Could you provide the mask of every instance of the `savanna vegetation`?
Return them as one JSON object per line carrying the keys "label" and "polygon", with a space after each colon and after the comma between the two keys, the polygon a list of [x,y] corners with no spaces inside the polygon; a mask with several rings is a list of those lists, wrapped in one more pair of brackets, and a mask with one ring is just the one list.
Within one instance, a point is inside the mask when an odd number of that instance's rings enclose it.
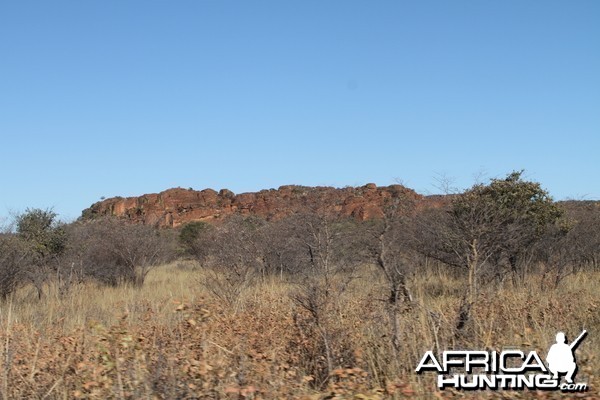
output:
{"label": "savanna vegetation", "polygon": [[545,355],[558,330],[573,338],[584,328],[591,332],[577,351],[578,381],[587,382],[589,390],[579,397],[596,398],[600,387],[600,290],[600,204],[596,202],[556,203],[538,183],[527,181],[517,172],[450,196],[440,207],[423,210],[399,194],[386,200],[384,218],[361,222],[320,214],[310,209],[273,222],[251,217],[234,217],[216,226],[196,221],[177,230],[161,230],[112,219],[83,220],[64,225],[51,210],[26,209],[0,237],[0,398],[237,399],[303,398],[307,399],[470,398],[561,398],[565,394],[550,392],[438,392],[434,376],[413,373],[426,350],[519,348]]}

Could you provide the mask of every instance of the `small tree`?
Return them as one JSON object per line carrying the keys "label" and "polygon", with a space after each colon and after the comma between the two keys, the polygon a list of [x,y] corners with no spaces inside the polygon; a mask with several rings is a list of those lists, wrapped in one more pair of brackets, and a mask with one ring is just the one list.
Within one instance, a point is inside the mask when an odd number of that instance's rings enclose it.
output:
{"label": "small tree", "polygon": [[522,172],[513,172],[503,179],[492,179],[488,185],[477,184],[463,193],[455,196],[447,210],[431,210],[423,215],[419,223],[420,230],[417,234],[420,238],[419,249],[427,255],[464,270],[468,273],[468,284],[459,315],[458,328],[462,329],[469,320],[471,307],[475,301],[480,285],[480,280],[484,275],[490,278],[500,278],[507,272],[511,274],[515,283],[521,281],[525,276],[527,256],[531,253],[534,243],[539,240],[547,229],[561,217],[562,211],[553,201],[547,192],[538,183],[522,180]]}
{"label": "small tree", "polygon": [[413,298],[408,283],[407,277],[412,265],[410,260],[412,251],[409,238],[412,221],[411,217],[414,211],[414,203],[399,192],[384,201],[384,214],[382,219],[374,223],[369,230],[372,236],[368,247],[371,251],[372,260],[385,280],[387,295],[386,307],[389,315],[391,332],[390,336],[396,360],[401,346],[401,330],[400,311],[403,306],[413,306]]}
{"label": "small tree", "polygon": [[532,252],[533,247],[553,225],[559,221],[563,215],[563,209],[555,203],[549,193],[542,189],[540,183],[522,180],[523,171],[510,173],[505,179],[495,179],[487,186],[478,187],[475,194],[496,206],[496,214],[495,218],[503,222],[497,233],[500,247],[496,255],[496,262],[510,273],[515,283],[523,283]]}
{"label": "small tree", "polygon": [[28,209],[24,212],[16,217],[16,229],[18,236],[23,239],[31,245],[33,250],[42,258],[59,254],[64,250],[66,242],[66,237],[63,224],[56,220],[57,214],[49,209],[44,210],[40,209]]}
{"label": "small tree", "polygon": [[188,254],[193,255],[197,253],[203,251],[197,247],[203,244],[199,239],[202,234],[205,233],[212,228],[209,224],[199,221],[196,221],[185,224],[180,230],[179,233],[179,241],[183,248]]}
{"label": "small tree", "polygon": [[58,256],[62,254],[65,248],[67,239],[64,228],[64,224],[57,220],[57,214],[49,209],[44,210],[35,208],[30,210],[29,208],[23,213],[16,216],[15,220],[17,237],[27,244],[28,249],[31,254],[30,261],[23,271],[27,279],[31,281],[38,291],[38,297],[41,298],[43,293],[43,285],[50,275],[52,268],[56,265]]}

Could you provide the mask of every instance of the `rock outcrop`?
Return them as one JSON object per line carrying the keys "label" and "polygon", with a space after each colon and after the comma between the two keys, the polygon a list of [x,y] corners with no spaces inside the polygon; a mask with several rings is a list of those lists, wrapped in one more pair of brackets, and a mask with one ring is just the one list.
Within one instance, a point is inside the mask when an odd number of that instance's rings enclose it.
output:
{"label": "rock outcrop", "polygon": [[110,215],[129,220],[133,222],[164,227],[176,227],[192,221],[202,221],[216,223],[232,215],[253,215],[268,219],[279,219],[297,212],[315,211],[342,217],[352,217],[360,220],[364,220],[381,217],[387,200],[397,197],[402,201],[423,205],[425,198],[412,190],[400,185],[377,187],[374,183],[359,187],[334,188],[328,187],[282,186],[278,188],[251,193],[236,194],[224,188],[218,192],[211,189],[198,191],[178,188],[167,190],[157,194],[148,194],[137,197],[122,198],[118,197],[107,199],[94,204],[83,212],[84,219]]}

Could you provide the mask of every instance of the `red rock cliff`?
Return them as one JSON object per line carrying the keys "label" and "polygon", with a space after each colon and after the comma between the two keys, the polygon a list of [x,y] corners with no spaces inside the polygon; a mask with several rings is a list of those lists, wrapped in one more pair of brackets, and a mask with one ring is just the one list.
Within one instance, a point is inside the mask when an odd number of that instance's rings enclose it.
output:
{"label": "red rock cliff", "polygon": [[296,212],[311,210],[341,216],[347,216],[362,220],[381,217],[384,200],[399,196],[403,201],[413,201],[420,204],[425,198],[412,190],[399,185],[393,185],[385,187],[377,187],[374,183],[359,187],[336,188],[328,187],[283,186],[278,189],[263,190],[255,193],[236,194],[226,189],[217,192],[211,189],[199,191],[178,188],[164,191],[160,193],[126,198],[117,197],[104,200],[83,211],[83,218],[111,215],[127,219],[134,222],[165,227],[176,227],[191,221],[217,222],[231,215],[237,214],[258,216],[268,219],[278,219]]}

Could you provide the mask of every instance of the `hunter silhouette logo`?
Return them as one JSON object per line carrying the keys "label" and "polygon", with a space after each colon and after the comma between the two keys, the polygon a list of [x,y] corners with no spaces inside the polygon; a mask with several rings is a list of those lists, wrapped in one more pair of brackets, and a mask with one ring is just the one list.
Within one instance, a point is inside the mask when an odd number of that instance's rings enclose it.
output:
{"label": "hunter silhouette logo", "polygon": [[566,338],[564,332],[559,332],[556,336],[556,342],[550,349],[548,353],[547,360],[549,370],[553,373],[553,379],[559,379],[559,373],[566,373],[566,379],[567,383],[572,384],[577,368],[574,352],[577,347],[585,337],[588,331],[584,330],[569,346],[566,342]]}
{"label": "hunter silhouette logo", "polygon": [[[450,350],[444,351],[438,360],[432,351],[428,351],[424,354],[415,371],[418,374],[429,371],[437,372],[437,383],[439,389],[451,388],[469,390],[521,390],[525,389],[554,390],[560,390],[564,392],[582,392],[588,389],[587,383],[580,382],[575,384],[573,380],[577,371],[577,366],[574,352],[588,334],[584,331],[569,345],[564,332],[557,332],[556,337],[556,343],[551,346],[546,357],[546,366],[535,350],[527,353],[517,349],[510,349],[499,352],[495,351],[476,351]],[[561,375],[565,375],[566,382],[561,384]],[[457,368],[463,373],[455,373]]]}

